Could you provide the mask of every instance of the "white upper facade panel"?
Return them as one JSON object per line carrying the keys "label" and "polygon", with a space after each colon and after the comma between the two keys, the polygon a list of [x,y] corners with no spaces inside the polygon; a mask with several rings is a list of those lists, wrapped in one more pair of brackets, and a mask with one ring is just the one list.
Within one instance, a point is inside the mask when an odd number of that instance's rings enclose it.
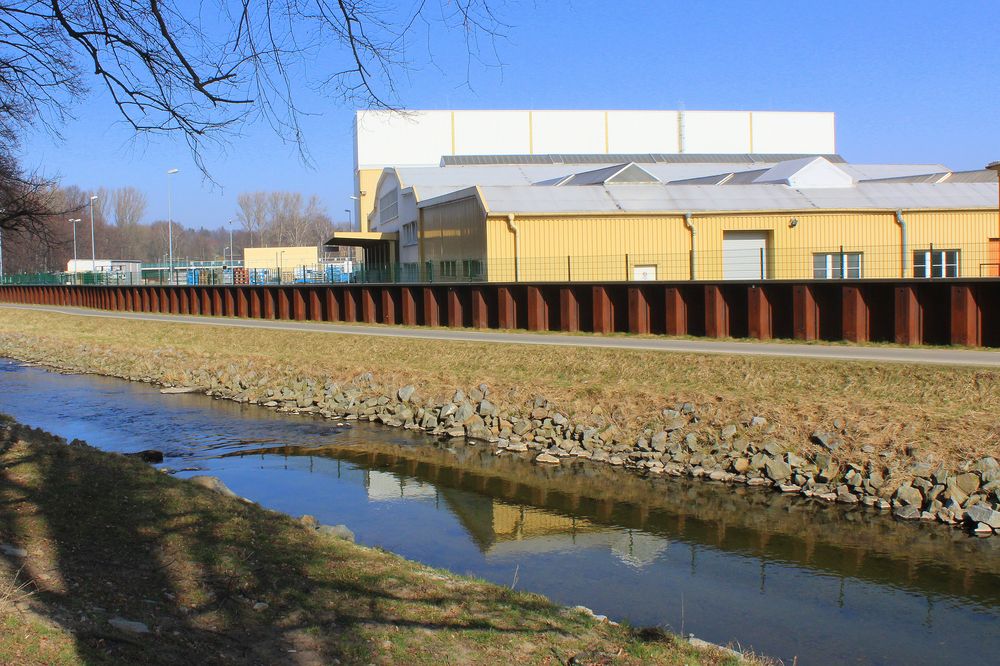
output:
{"label": "white upper facade panel", "polygon": [[402,113],[378,110],[357,112],[355,122],[355,156],[358,170],[393,166],[437,166],[443,156],[458,155],[603,154],[626,153],[760,153],[835,154],[834,114],[809,112],[571,110],[408,111]]}

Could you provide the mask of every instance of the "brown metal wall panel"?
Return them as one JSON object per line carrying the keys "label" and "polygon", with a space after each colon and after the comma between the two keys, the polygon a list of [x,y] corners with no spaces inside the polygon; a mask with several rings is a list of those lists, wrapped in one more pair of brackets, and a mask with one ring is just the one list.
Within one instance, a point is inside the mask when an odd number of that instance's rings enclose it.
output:
{"label": "brown metal wall panel", "polygon": [[478,286],[471,289],[470,296],[470,307],[471,321],[473,328],[482,329],[489,328],[489,317],[488,306],[485,287]]}
{"label": "brown metal wall panel", "polygon": [[290,320],[290,301],[288,291],[284,288],[278,288],[276,295],[277,305],[276,318],[280,320]]}
{"label": "brown metal wall panel", "polygon": [[428,287],[423,287],[423,297],[424,325],[434,327],[441,325],[440,312],[440,308],[434,288]]}
{"label": "brown metal wall panel", "polygon": [[262,304],[262,317],[265,319],[271,320],[275,319],[276,309],[276,295],[274,291],[267,288],[261,288],[260,292]]}
{"label": "brown metal wall panel", "polygon": [[449,287],[447,290],[446,304],[447,312],[447,326],[454,328],[459,328],[463,327],[464,321],[464,316],[463,305],[460,292],[458,287]]}
{"label": "brown metal wall panel", "polygon": [[358,321],[359,308],[358,297],[359,299],[358,291],[354,288],[343,288],[341,292],[343,298],[342,309],[342,321],[349,323],[353,323]]}
{"label": "brown metal wall panel", "polygon": [[922,344],[922,310],[915,289],[912,285],[903,285],[895,287],[894,294],[894,340],[897,344],[916,345]]}
{"label": "brown metal wall panel", "polygon": [[593,306],[592,304],[593,320],[593,332],[603,334],[612,333],[614,326],[614,316],[612,303],[607,288],[602,286],[593,286],[592,290]]}
{"label": "brown metal wall panel", "polygon": [[393,325],[397,323],[396,319],[397,303],[398,297],[393,287],[383,286],[380,293],[382,314],[381,323],[388,325]]}
{"label": "brown metal wall panel", "polygon": [[324,288],[325,314],[326,321],[334,322],[338,322],[342,321],[342,309],[340,305],[340,299],[338,299],[338,295],[342,296],[344,292],[343,288],[336,289],[328,287]]}
{"label": "brown metal wall panel", "polygon": [[578,296],[573,287],[569,286],[560,287],[559,294],[559,329],[566,332],[576,332],[580,330],[580,305]]}
{"label": "brown metal wall panel", "polygon": [[497,288],[498,326],[501,329],[508,330],[516,328],[516,306],[511,288],[501,286]]}
{"label": "brown metal wall panel", "polygon": [[322,302],[318,288],[310,288],[308,292],[308,318],[313,321],[324,321]]}
{"label": "brown metal wall panel", "polygon": [[772,307],[769,296],[765,288],[759,285],[748,285],[747,289],[748,333],[749,337],[761,340],[767,340],[773,338],[772,313]]}
{"label": "brown metal wall panel", "polygon": [[293,316],[296,321],[304,321],[308,318],[306,308],[306,296],[301,288],[292,289],[292,296]]}
{"label": "brown metal wall panel", "polygon": [[705,285],[705,325],[707,337],[718,338],[729,337],[730,331],[729,310],[722,289],[719,285]]}
{"label": "brown metal wall panel", "polygon": [[365,323],[377,323],[377,314],[376,299],[374,291],[376,287],[365,286],[360,289],[362,320]]}
{"label": "brown metal wall panel", "polygon": [[809,285],[803,284],[793,286],[793,333],[795,339],[811,341],[818,339],[818,309],[812,289]]}
{"label": "brown metal wall panel", "polygon": [[645,290],[640,286],[630,286],[628,289],[628,320],[629,332],[635,334],[650,334],[650,307]]}
{"label": "brown metal wall panel", "polygon": [[870,338],[869,315],[868,306],[861,287],[854,285],[842,285],[842,339],[853,342],[867,342]]}
{"label": "brown metal wall panel", "polygon": [[533,331],[542,331],[547,329],[548,313],[548,307],[543,295],[541,288],[536,286],[526,286],[527,308],[527,329]]}
{"label": "brown metal wall panel", "polygon": [[412,326],[417,324],[417,306],[416,297],[414,293],[415,288],[407,286],[403,286],[401,292],[401,316],[402,324]]}
{"label": "brown metal wall panel", "polygon": [[249,288],[241,286],[235,288],[236,310],[236,316],[242,318],[246,318],[250,316],[249,305]]}
{"label": "brown metal wall panel", "polygon": [[981,312],[974,286],[966,284],[953,284],[950,289],[951,299],[951,326],[950,331],[951,345],[980,346],[982,341]]}

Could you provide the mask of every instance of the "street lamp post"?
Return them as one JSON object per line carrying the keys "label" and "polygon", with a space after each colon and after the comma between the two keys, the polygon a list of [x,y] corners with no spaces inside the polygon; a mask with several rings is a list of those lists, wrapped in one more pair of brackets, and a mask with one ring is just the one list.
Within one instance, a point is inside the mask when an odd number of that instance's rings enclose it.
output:
{"label": "street lamp post", "polygon": [[91,237],[92,245],[92,261],[91,272],[96,272],[96,249],[94,225],[94,203],[99,197],[93,194],[90,198]]}
{"label": "street lamp post", "polygon": [[349,224],[351,228],[352,230],[353,228],[353,220],[352,211],[349,209],[343,209],[348,213],[349,219]]}
{"label": "street lamp post", "polygon": [[[354,202],[355,208],[358,212],[359,230],[364,230],[360,229],[360,225],[362,217],[360,210],[360,197],[355,195],[350,195],[349,198]],[[353,230],[353,216],[349,213],[349,221],[351,225],[351,229]]]}
{"label": "street lamp post", "polygon": [[73,272],[74,276],[73,283],[77,283],[78,264],[77,241],[77,234],[76,223],[81,222],[81,218],[68,219],[73,226],[73,237],[74,259],[74,268]]}
{"label": "street lamp post", "polygon": [[173,262],[172,227],[172,212],[171,189],[171,180],[169,176],[174,175],[180,171],[176,168],[172,168],[166,171],[167,176],[168,204],[168,244],[169,260],[168,267],[169,271],[168,276],[168,284],[174,284],[175,280]]}
{"label": "street lamp post", "polygon": [[230,254],[230,262],[231,268],[234,261],[234,254],[233,231],[233,221],[231,218],[228,222],[229,228],[230,244],[229,248]]}

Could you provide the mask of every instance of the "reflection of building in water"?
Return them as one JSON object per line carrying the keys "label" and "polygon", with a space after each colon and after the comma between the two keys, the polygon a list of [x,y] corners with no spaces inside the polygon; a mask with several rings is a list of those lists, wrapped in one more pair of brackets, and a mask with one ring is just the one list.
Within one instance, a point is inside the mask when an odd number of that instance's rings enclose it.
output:
{"label": "reflection of building in water", "polygon": [[652,562],[670,545],[666,539],[638,531],[608,528],[584,519],[571,517],[527,506],[510,505],[479,495],[451,489],[442,489],[441,494],[452,511],[468,531],[485,555],[500,557],[531,553],[555,552],[583,548],[607,548],[627,564],[640,568]]}
{"label": "reflection of building in water", "polygon": [[435,498],[438,493],[433,485],[415,480],[411,478],[403,478],[387,472],[371,471],[366,473],[365,483],[368,499],[375,501],[383,501],[404,498],[410,499]]}

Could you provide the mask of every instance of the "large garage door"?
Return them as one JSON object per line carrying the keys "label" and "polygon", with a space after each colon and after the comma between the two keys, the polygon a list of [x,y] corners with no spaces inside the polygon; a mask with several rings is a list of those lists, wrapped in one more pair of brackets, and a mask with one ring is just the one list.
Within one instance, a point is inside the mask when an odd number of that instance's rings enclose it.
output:
{"label": "large garage door", "polygon": [[769,231],[723,231],[723,277],[727,280],[758,280],[767,278],[766,269]]}

